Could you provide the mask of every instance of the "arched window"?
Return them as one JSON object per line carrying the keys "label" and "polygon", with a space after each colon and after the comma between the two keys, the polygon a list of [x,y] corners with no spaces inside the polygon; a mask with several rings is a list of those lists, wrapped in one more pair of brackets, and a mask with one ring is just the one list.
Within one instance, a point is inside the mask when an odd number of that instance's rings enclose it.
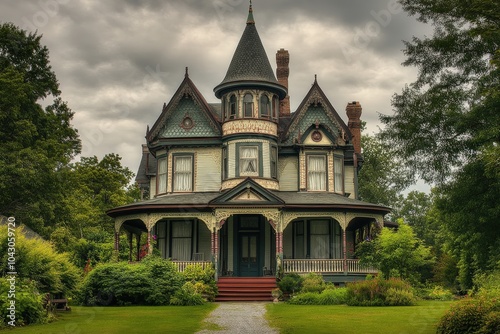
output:
{"label": "arched window", "polygon": [[253,97],[251,94],[247,93],[247,95],[246,93],[243,100],[244,110],[244,117],[249,117],[247,118],[253,117]]}
{"label": "arched window", "polygon": [[271,115],[271,107],[269,97],[268,99],[267,95],[262,95],[260,99],[260,116],[264,118],[269,118]]}
{"label": "arched window", "polygon": [[274,120],[275,119],[277,119],[279,114],[279,106],[280,106],[278,97],[276,95],[274,96],[273,97],[273,109],[272,111]]}
{"label": "arched window", "polygon": [[221,106],[222,110],[221,114],[222,120],[226,120],[227,118],[227,113],[226,96],[222,97]]}
{"label": "arched window", "polygon": [[233,119],[236,118],[237,102],[235,94],[230,97],[229,106],[229,119]]}

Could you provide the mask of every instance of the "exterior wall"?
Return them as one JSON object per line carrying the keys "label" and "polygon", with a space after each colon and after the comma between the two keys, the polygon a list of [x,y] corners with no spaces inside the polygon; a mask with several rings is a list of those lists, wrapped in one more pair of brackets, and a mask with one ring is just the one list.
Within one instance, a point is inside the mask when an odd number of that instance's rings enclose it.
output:
{"label": "exterior wall", "polygon": [[344,177],[345,193],[350,193],[349,198],[356,198],[356,193],[354,180],[355,178],[355,167],[351,166],[345,166],[344,169]]}
{"label": "exterior wall", "polygon": [[156,178],[154,175],[150,180],[150,199],[154,198],[156,195]]}
{"label": "exterior wall", "polygon": [[280,156],[278,159],[278,177],[279,181],[280,191],[298,191],[299,178],[298,164],[299,164],[297,156],[288,156],[284,157]]}

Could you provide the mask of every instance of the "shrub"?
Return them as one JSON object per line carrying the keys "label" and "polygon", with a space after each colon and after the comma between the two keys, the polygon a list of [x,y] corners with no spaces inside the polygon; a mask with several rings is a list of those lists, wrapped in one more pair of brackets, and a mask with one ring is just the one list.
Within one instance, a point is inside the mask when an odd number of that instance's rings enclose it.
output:
{"label": "shrub", "polygon": [[290,304],[301,305],[339,305],[347,303],[347,288],[336,288],[334,289],[325,289],[322,293],[312,292],[308,292],[300,293],[291,298],[289,301]]}
{"label": "shrub", "polygon": [[495,334],[500,333],[500,311],[494,311],[485,315],[484,319],[483,326],[479,329],[478,334]]}
{"label": "shrub", "polygon": [[125,262],[102,264],[99,265],[87,275],[83,281],[78,297],[78,301],[82,304],[87,305],[168,305],[172,296],[182,285],[182,276],[178,272],[176,267],[172,262],[151,256],[146,258],[139,263],[131,264]]}
{"label": "shrub", "polygon": [[319,301],[319,305],[336,305],[347,304],[348,294],[347,288],[343,287],[341,288],[329,289],[325,289],[319,296],[318,303]]}
{"label": "shrub", "polygon": [[450,291],[440,286],[435,286],[434,288],[430,289],[422,289],[421,292],[421,297],[428,300],[437,300],[446,301],[453,300],[454,298],[454,294]]}
{"label": "shrub", "polygon": [[188,306],[201,305],[205,303],[205,301],[201,295],[201,294],[196,291],[195,285],[190,282],[186,282],[181,288],[176,291],[174,295],[170,301],[170,305],[184,306]]}
{"label": "shrub", "polygon": [[[34,281],[24,280],[19,280],[16,282],[15,303],[15,325],[19,326],[38,323],[45,323],[48,319],[48,315],[44,308],[43,296],[37,291]],[[8,299],[8,292],[10,288],[10,282],[5,278],[0,278],[0,328],[7,326],[12,319],[8,317],[10,313],[9,307],[11,299]]]}
{"label": "shrub", "polygon": [[497,325],[500,321],[498,317],[498,312],[495,312],[495,307],[498,311],[498,301],[496,306],[494,302],[482,298],[474,299],[467,298],[452,305],[451,307],[440,320],[437,330],[437,334],[470,333],[499,333],[497,332],[488,332],[486,329],[495,327],[495,321]]}
{"label": "shrub", "polygon": [[216,296],[218,292],[217,285],[215,281],[215,271],[212,265],[204,269],[201,265],[197,264],[195,265],[188,265],[182,273],[182,276],[186,282],[191,282],[194,286],[197,293],[201,294],[202,297],[209,301],[214,301]]}
{"label": "shrub", "polygon": [[[77,268],[70,262],[68,254],[64,253],[57,253],[51,243],[40,239],[29,239],[25,237],[22,226],[16,229],[15,251],[16,249],[16,270],[18,273],[17,279],[26,279],[35,281],[36,289],[42,293],[49,293],[71,295],[77,284],[80,278],[80,274]],[[8,263],[7,259],[8,255],[7,249],[8,245],[7,238],[8,240],[7,226],[0,226],[0,257],[1,263],[0,271],[5,272],[10,272],[7,267]]]}
{"label": "shrub", "polygon": [[289,301],[290,304],[299,305],[319,305],[319,294],[314,292],[304,292],[306,293],[301,293],[292,297]]}
{"label": "shrub", "polygon": [[300,290],[302,286],[303,278],[297,274],[293,273],[291,274],[287,274],[278,282],[278,286],[283,293],[288,294],[292,294],[296,292],[301,291]]}
{"label": "shrub", "polygon": [[354,306],[394,306],[398,305],[402,306],[413,305],[416,301],[411,285],[403,280],[394,278],[387,280],[376,278],[376,279],[361,281],[347,284],[347,293],[348,297],[347,304]]}
{"label": "shrub", "polygon": [[308,275],[303,278],[301,292],[314,292],[319,293],[323,291],[325,287],[325,283],[323,279],[322,275],[321,275],[314,273],[309,273]]}

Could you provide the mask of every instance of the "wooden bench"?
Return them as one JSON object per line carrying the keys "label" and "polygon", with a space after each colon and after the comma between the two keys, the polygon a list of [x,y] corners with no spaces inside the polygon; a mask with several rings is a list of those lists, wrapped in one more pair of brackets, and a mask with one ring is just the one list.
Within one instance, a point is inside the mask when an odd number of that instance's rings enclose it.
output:
{"label": "wooden bench", "polygon": [[68,305],[68,301],[66,298],[63,298],[59,299],[53,299],[50,301],[51,305],[55,311],[70,311],[71,309]]}

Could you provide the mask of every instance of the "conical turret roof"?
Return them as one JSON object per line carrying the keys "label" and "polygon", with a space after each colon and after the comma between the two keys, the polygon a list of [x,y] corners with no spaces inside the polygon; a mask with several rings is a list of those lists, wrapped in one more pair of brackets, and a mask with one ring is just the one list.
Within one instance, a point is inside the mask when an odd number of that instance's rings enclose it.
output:
{"label": "conical turret roof", "polygon": [[286,87],[280,85],[276,78],[256,28],[253,16],[252,6],[250,5],[246,27],[240,40],[232,59],[225,77],[221,83],[214,88],[215,95],[219,98],[227,91],[240,87],[251,87],[268,89],[277,93],[283,99],[286,95],[287,91]]}

